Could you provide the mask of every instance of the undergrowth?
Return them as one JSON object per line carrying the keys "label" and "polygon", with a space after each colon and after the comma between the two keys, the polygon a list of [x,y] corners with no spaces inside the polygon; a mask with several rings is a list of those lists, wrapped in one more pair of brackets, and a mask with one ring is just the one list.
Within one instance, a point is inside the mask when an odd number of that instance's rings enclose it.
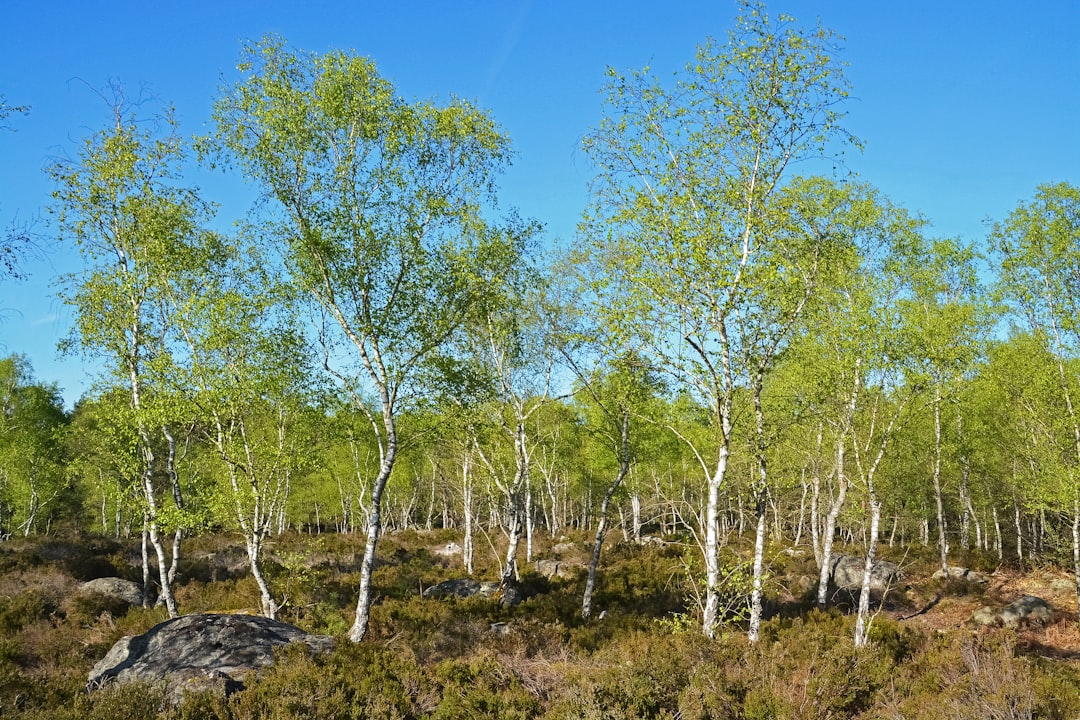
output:
{"label": "undergrowth", "polygon": [[[368,640],[357,646],[341,640],[333,652],[316,656],[298,648],[281,649],[276,664],[228,698],[209,692],[190,694],[180,705],[171,705],[162,687],[142,684],[112,685],[88,694],[83,687],[89,670],[121,636],[141,633],[166,618],[163,608],[127,608],[105,598],[79,595],[63,546],[4,548],[0,563],[0,718],[290,720],[294,718],[660,718],[745,720],[771,718],[1080,718],[1080,672],[1076,661],[1035,653],[1007,629],[932,633],[878,614],[872,623],[869,648],[852,647],[853,617],[841,607],[813,610],[804,598],[780,597],[793,577],[812,573],[812,560],[774,555],[767,593],[772,613],[752,646],[738,622],[722,627],[717,640],[703,638],[688,576],[686,547],[676,544],[653,547],[617,544],[605,552],[591,620],[579,617],[583,576],[548,579],[523,566],[521,584],[527,600],[510,609],[489,598],[427,600],[421,591],[440,581],[463,576],[458,560],[431,551],[453,537],[413,532],[386,537],[375,575],[376,597]],[[280,618],[309,631],[343,637],[350,624],[358,577],[356,558],[360,538],[331,536],[315,540],[304,536],[277,539],[267,554],[268,577],[285,600]],[[236,559],[225,538],[194,542],[189,577],[179,579],[177,594],[183,611],[248,612],[258,603],[253,581],[224,565]],[[115,567],[125,554],[112,542],[98,542],[97,560],[88,567],[134,575],[132,569]],[[982,592],[975,584],[926,584],[923,592],[956,596]],[[481,579],[497,576],[496,559],[477,568]]]}

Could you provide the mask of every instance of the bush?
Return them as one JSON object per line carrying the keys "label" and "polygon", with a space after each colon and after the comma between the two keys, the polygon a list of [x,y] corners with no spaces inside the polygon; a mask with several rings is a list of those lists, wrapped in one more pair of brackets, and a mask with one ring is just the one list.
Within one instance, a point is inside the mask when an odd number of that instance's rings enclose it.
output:
{"label": "bush", "polygon": [[34,621],[47,618],[51,611],[55,609],[51,601],[35,590],[27,590],[9,598],[0,597],[0,631],[6,635],[12,635],[20,630],[26,625]]}
{"label": "bush", "polygon": [[465,660],[444,660],[435,667],[435,675],[439,685],[440,702],[430,717],[434,720],[470,720],[476,718],[490,718],[494,720],[524,720],[535,716],[540,710],[539,701],[525,689],[517,675],[489,655]]}
{"label": "bush", "polygon": [[431,707],[431,682],[423,671],[408,654],[364,644],[343,643],[332,654],[312,656],[304,646],[287,646],[279,651],[274,666],[230,700],[230,711],[235,720],[286,720],[290,718],[410,718],[419,716],[424,706]]}

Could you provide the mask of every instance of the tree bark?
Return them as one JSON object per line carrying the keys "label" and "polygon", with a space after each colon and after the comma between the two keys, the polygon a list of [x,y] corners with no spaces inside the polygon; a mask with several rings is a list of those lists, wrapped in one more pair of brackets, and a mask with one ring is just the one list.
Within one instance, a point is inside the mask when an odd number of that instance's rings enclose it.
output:
{"label": "tree bark", "polygon": [[380,464],[380,471],[374,482],[369,513],[364,554],[361,563],[361,574],[355,620],[348,634],[349,641],[356,643],[361,642],[366,635],[370,619],[370,612],[372,597],[372,587],[371,580],[374,564],[376,546],[379,539],[382,527],[381,514],[383,494],[396,458],[397,446],[396,424],[392,412],[392,403],[388,397],[388,391],[383,389],[383,424],[386,434],[386,445]]}
{"label": "tree bark", "polygon": [[598,525],[594,540],[588,571],[588,576],[583,596],[582,611],[582,617],[586,619],[590,617],[592,609],[592,596],[595,586],[596,575],[603,545],[607,522],[608,510],[612,498],[624,480],[629,470],[630,465],[629,444],[629,411],[624,411],[621,423],[621,434],[619,442],[619,469],[616,476],[608,487],[602,500]]}
{"label": "tree bark", "polygon": [[753,574],[748,638],[751,643],[755,643],[759,639],[762,613],[763,577],[763,561],[766,527],[767,503],[767,487],[762,487],[757,490],[755,506],[757,516],[753,564]]}
{"label": "tree bark", "polygon": [[873,567],[876,560],[877,539],[880,520],[880,505],[875,494],[871,489],[869,502],[871,511],[871,527],[867,547],[854,636],[854,646],[863,647],[868,644],[868,636],[870,628],[869,613],[870,591]]}
{"label": "tree bark", "polygon": [[946,578],[948,578],[948,549],[946,521],[945,521],[941,482],[942,443],[941,438],[941,393],[939,384],[935,384],[933,404],[934,416],[934,449],[933,484],[937,516],[939,549],[941,568]]}
{"label": "tree bark", "polygon": [[1078,605],[1078,622],[1080,622],[1080,498],[1074,498],[1073,518],[1072,529],[1072,544],[1074,567],[1074,575]]}
{"label": "tree bark", "polygon": [[463,564],[468,575],[473,575],[473,555],[474,551],[473,536],[473,489],[471,469],[472,459],[471,453],[467,448],[463,454],[462,467],[463,509],[464,538],[463,543]]}

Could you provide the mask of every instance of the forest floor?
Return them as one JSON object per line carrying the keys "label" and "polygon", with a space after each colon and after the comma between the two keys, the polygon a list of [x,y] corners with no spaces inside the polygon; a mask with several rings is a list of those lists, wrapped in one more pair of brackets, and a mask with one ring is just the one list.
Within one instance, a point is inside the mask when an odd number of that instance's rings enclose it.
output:
{"label": "forest floor", "polygon": [[[0,717],[30,720],[82,718],[255,720],[309,717],[494,718],[871,718],[1080,717],[1080,643],[1073,574],[1048,562],[1021,568],[975,552],[950,560],[988,575],[987,584],[931,579],[936,562],[933,548],[885,549],[881,555],[903,567],[905,587],[891,592],[875,610],[870,650],[853,649],[851,606],[840,599],[825,613],[813,607],[815,564],[809,549],[771,548],[766,594],[771,617],[762,626],[762,640],[751,646],[738,616],[738,586],[730,598],[731,619],[715,641],[704,640],[696,623],[695,583],[688,572],[698,560],[694,545],[674,539],[638,546],[611,535],[602,559],[594,607],[605,615],[582,621],[579,611],[590,538],[538,539],[535,558],[559,560],[563,574],[545,577],[538,562],[521,567],[525,603],[508,609],[487,598],[430,600],[421,596],[424,587],[463,576],[460,556],[442,552],[460,538],[452,529],[388,534],[381,542],[374,579],[377,595],[369,638],[358,647],[345,643],[329,658],[292,659],[224,702],[204,699],[178,709],[163,705],[152,687],[85,694],[86,673],[121,636],[141,634],[165,618],[163,608],[126,608],[77,593],[80,581],[112,575],[139,580],[137,542],[97,537],[18,539],[0,544]],[[267,549],[267,570],[275,590],[288,600],[279,618],[314,633],[343,636],[352,619],[361,536],[321,535],[274,538]],[[259,597],[235,538],[222,535],[194,538],[186,544],[177,591],[182,612],[253,612]],[[1052,622],[1015,629],[975,626],[971,614],[984,605],[1000,607],[1026,595],[1039,596],[1054,606]],[[498,578],[499,552],[477,556],[476,579]],[[745,568],[750,547],[724,547],[724,566]],[[328,711],[325,698],[337,698],[341,711]]]}
{"label": "forest floor", "polygon": [[989,574],[990,581],[982,588],[974,588],[975,594],[950,595],[932,591],[941,587],[929,582],[929,577],[917,578],[927,590],[920,590],[918,585],[908,591],[908,598],[917,609],[913,612],[908,608],[887,609],[882,612],[891,619],[929,632],[953,635],[979,632],[972,622],[972,614],[982,606],[1001,607],[1023,596],[1037,596],[1048,602],[1055,609],[1055,621],[1045,625],[1024,626],[1016,630],[1019,645],[1036,655],[1080,663],[1080,627],[1077,623],[1077,594],[1075,580],[1070,572],[1050,567],[1037,567],[1026,571],[1002,566]]}

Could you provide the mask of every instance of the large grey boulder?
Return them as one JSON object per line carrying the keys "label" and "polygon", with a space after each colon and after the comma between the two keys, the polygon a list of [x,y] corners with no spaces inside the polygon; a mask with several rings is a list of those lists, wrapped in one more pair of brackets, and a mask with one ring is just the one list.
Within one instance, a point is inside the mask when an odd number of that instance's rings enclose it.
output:
{"label": "large grey boulder", "polygon": [[93,580],[80,584],[77,591],[81,595],[101,595],[121,602],[131,606],[137,606],[142,604],[142,591],[140,585],[134,582],[114,577],[106,577]]}
{"label": "large grey boulder", "polygon": [[972,621],[977,625],[987,626],[994,625],[999,621],[999,613],[990,606],[983,606],[974,611],[972,617]]}
{"label": "large grey boulder", "polygon": [[[865,562],[865,558],[840,554],[833,556],[830,576],[835,587],[850,591],[859,591],[862,585]],[[902,577],[901,569],[896,564],[882,560],[877,560],[872,567],[870,589],[873,593],[883,593],[898,586]]]}
{"label": "large grey boulder", "polygon": [[1053,619],[1053,608],[1048,602],[1036,596],[1024,596],[1002,608],[999,614],[1003,625],[1009,628],[1016,628],[1022,624],[1029,625],[1044,625]]}
{"label": "large grey boulder", "polygon": [[217,689],[228,693],[241,688],[248,675],[272,664],[275,648],[292,643],[305,643],[312,651],[324,652],[333,649],[333,639],[327,636],[312,635],[292,625],[258,616],[238,615],[199,614],[179,617],[160,623],[142,635],[121,638],[89,673],[87,688],[93,689],[114,681],[120,683],[138,681],[164,686],[174,702],[182,699],[184,692]]}
{"label": "large grey boulder", "polygon": [[517,605],[524,599],[520,589],[515,583],[509,583],[502,588],[498,582],[479,582],[470,578],[462,578],[445,581],[427,588],[423,592],[423,597],[428,598],[452,597],[467,598],[479,595],[484,597],[497,598],[502,605],[506,607]]}
{"label": "large grey boulder", "polygon": [[1000,624],[1008,628],[1017,628],[1023,625],[1045,625],[1053,620],[1054,610],[1048,602],[1036,596],[1024,596],[997,610],[989,606],[981,607],[973,613],[972,620],[975,624],[987,626]]}

